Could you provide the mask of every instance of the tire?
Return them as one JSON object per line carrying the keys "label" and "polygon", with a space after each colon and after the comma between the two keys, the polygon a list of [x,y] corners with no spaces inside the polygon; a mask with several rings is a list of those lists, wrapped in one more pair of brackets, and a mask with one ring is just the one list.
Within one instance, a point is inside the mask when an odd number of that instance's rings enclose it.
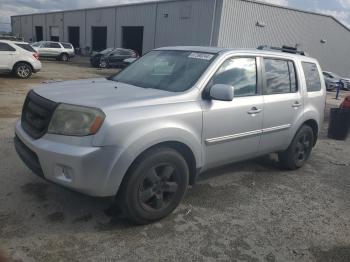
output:
{"label": "tire", "polygon": [[14,68],[14,72],[17,77],[22,79],[26,79],[30,77],[32,74],[32,69],[30,65],[26,63],[21,62],[17,64],[16,65]]}
{"label": "tire", "polygon": [[289,170],[295,170],[301,168],[305,164],[309,157],[311,153],[314,143],[314,136],[313,129],[307,125],[303,125],[298,131],[287,150],[283,152],[279,153],[279,161],[283,167]]}
{"label": "tire", "polygon": [[109,67],[107,61],[103,60],[100,60],[99,65],[100,68],[108,68]]}
{"label": "tire", "polygon": [[147,224],[158,220],[170,214],[179,204],[182,200],[186,192],[189,181],[189,169],[185,160],[182,155],[173,149],[163,147],[149,150],[142,154],[133,164],[127,174],[121,186],[116,199],[117,205],[124,215],[137,224]]}
{"label": "tire", "polygon": [[60,60],[65,62],[69,61],[69,56],[66,54],[64,53],[60,55]]}

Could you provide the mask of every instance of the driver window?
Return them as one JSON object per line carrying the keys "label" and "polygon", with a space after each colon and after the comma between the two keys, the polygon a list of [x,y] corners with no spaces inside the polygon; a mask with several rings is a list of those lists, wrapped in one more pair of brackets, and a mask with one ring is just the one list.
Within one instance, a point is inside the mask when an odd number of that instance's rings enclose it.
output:
{"label": "driver window", "polygon": [[234,91],[235,97],[252,96],[257,95],[257,73],[256,58],[230,58],[223,63],[219,69],[215,74],[211,81],[210,85],[221,84],[230,85],[234,87]]}

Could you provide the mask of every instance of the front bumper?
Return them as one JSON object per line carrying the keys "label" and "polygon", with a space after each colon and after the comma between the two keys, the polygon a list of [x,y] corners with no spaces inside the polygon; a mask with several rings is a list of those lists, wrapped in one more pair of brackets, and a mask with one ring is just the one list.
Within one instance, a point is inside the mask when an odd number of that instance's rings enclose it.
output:
{"label": "front bumper", "polygon": [[338,88],[340,84],[338,83],[340,82],[330,82],[325,86],[327,86],[327,90],[333,90]]}
{"label": "front bumper", "polygon": [[[113,146],[97,147],[77,145],[76,143],[66,143],[54,141],[45,135],[41,138],[34,140],[23,130],[19,121],[16,125],[15,132],[15,147],[18,154],[24,163],[35,173],[43,178],[71,189],[88,195],[101,197],[114,196],[115,190],[107,190],[111,171],[114,165],[118,152],[117,148]],[[73,139],[68,136],[66,140]]]}

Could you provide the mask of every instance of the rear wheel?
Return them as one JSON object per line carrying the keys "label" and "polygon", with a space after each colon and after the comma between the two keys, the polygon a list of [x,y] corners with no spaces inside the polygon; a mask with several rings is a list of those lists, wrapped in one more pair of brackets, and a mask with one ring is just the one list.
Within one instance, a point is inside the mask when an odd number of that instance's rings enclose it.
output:
{"label": "rear wheel", "polygon": [[69,60],[69,56],[68,55],[64,53],[65,54],[61,54],[60,56],[60,60],[65,62]]}
{"label": "rear wheel", "polygon": [[186,162],[182,155],[173,149],[169,148],[156,148],[146,152],[138,158],[131,168],[122,184],[117,197],[117,204],[124,214],[134,222],[138,224],[146,224],[160,219],[171,213],[180,203],[187,189],[189,177],[189,170]]}
{"label": "rear wheel", "polygon": [[297,169],[301,167],[305,164],[309,157],[311,153],[314,143],[314,134],[312,129],[309,125],[304,125],[298,131],[289,147],[286,151],[279,153],[279,161],[281,162],[282,166],[289,170],[293,170]]}
{"label": "rear wheel", "polygon": [[32,74],[32,69],[30,65],[26,63],[19,63],[15,66],[14,70],[14,74],[15,73],[17,77],[24,79],[29,78]]}

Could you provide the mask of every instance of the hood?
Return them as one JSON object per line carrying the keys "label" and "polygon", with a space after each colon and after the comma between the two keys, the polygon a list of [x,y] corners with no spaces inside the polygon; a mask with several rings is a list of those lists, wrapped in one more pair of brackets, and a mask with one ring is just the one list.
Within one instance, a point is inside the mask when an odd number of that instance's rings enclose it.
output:
{"label": "hood", "polygon": [[37,94],[43,97],[56,102],[86,106],[99,108],[107,110],[109,109],[131,107],[144,106],[184,101],[183,94],[179,93],[165,91],[154,89],[148,89],[113,81],[103,78],[98,78],[94,79],[78,80],[47,83],[46,84],[34,89]]}

